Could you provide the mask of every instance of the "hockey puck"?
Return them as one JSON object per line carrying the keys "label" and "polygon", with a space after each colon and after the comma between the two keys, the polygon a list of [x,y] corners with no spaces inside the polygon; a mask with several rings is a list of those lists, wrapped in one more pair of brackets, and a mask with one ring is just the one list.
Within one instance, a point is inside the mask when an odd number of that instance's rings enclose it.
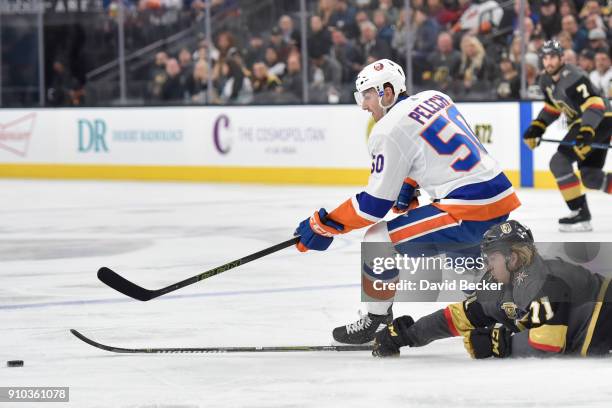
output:
{"label": "hockey puck", "polygon": [[22,360],[11,360],[7,361],[7,366],[10,367],[23,367],[24,363],[24,361]]}

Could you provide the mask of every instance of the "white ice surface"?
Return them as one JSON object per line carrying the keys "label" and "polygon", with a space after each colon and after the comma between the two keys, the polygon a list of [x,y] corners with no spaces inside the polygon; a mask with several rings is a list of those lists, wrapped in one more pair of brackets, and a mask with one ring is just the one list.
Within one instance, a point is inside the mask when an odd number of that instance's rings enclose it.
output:
{"label": "white ice surface", "polygon": [[[335,353],[259,354],[119,355],[96,349],[74,338],[68,331],[72,327],[103,343],[127,347],[275,345],[330,345],[332,328],[356,319],[359,305],[359,246],[361,231],[337,238],[329,252],[301,254],[291,248],[144,304],[125,297],[97,281],[96,270],[105,264],[147,288],[158,288],[289,238],[298,222],[323,205],[330,209],[356,191],[351,188],[276,187],[200,184],[15,181],[0,181],[0,386],[70,386],[70,407],[373,407],[535,406],[612,407],[612,360],[469,360],[459,338],[440,341],[423,348],[404,350],[400,359],[382,360],[372,358],[368,352]],[[520,190],[523,206],[513,216],[531,226],[538,240],[612,240],[611,197],[598,193],[589,193],[595,233],[558,234],[555,219],[568,213],[558,192]],[[441,304],[396,304],[395,315],[410,313],[416,318],[439,308]],[[5,360],[24,359],[24,368],[6,368]],[[0,407],[34,407],[34,403],[0,403]],[[42,407],[63,406],[44,403]]]}

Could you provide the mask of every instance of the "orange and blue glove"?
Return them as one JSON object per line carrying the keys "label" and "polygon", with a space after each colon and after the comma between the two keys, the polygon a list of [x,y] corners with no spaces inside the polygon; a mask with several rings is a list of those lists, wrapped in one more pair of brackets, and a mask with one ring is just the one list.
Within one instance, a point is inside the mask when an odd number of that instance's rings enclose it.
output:
{"label": "orange and blue glove", "polygon": [[344,229],[344,225],[327,219],[328,212],[322,208],[316,212],[309,218],[301,222],[294,233],[294,236],[300,236],[300,240],[295,247],[301,252],[305,252],[311,249],[313,250],[324,251],[330,246],[334,236],[341,233]]}
{"label": "orange and blue glove", "polygon": [[397,199],[392,208],[392,211],[397,214],[402,214],[406,212],[419,206],[418,196],[420,196],[420,192],[417,185],[415,181],[409,178],[406,178],[403,184]]}

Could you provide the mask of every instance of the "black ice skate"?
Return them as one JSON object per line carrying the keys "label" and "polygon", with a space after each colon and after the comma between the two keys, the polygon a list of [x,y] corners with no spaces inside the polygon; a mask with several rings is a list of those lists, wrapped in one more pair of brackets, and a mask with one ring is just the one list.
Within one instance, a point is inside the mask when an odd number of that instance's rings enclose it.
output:
{"label": "black ice skate", "polygon": [[386,315],[377,315],[369,313],[363,314],[359,312],[361,318],[354,323],[338,327],[333,330],[333,337],[336,342],[347,344],[364,344],[373,341],[377,332],[393,321],[393,314],[390,306]]}
{"label": "black ice skate", "polygon": [[581,232],[592,231],[593,229],[590,222],[591,218],[591,215],[587,206],[583,205],[580,209],[572,211],[568,217],[560,218],[559,221],[559,230],[562,232]]}

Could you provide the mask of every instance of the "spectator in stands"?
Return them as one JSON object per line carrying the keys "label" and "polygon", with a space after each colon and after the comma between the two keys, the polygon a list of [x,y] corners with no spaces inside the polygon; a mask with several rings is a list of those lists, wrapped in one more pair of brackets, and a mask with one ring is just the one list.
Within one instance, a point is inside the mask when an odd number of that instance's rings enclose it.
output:
{"label": "spectator in stands", "polygon": [[326,92],[330,91],[330,86],[337,93],[340,89],[342,81],[342,68],[339,63],[339,62],[325,54],[319,54],[310,55],[312,63],[312,82],[315,87],[322,89]]}
{"label": "spectator in stands", "polygon": [[162,88],[167,79],[166,68],[166,64],[169,58],[167,52],[162,51],[155,54],[155,62],[150,75],[150,80],[149,91],[153,99],[161,99]]}
{"label": "spectator in stands", "polygon": [[303,90],[303,82],[301,65],[300,54],[296,53],[291,53],[287,60],[287,72],[282,83],[282,91],[287,95],[294,96],[294,102],[299,102],[302,100]]}
{"label": "spectator in stands", "polygon": [[580,12],[579,17],[583,19],[586,17],[593,15],[601,16],[602,15],[600,3],[596,0],[589,0],[584,3],[583,7]]}
{"label": "spectator in stands", "polygon": [[336,4],[336,0],[318,0],[318,15],[321,19],[323,26],[327,27],[330,23],[330,19],[335,11]]}
{"label": "spectator in stands", "polygon": [[252,74],[252,78],[253,92],[257,94],[274,91],[281,85],[280,79],[273,74],[269,73],[268,68],[262,60],[253,64]]}
{"label": "spectator in stands", "polygon": [[207,62],[202,59],[196,62],[191,75],[187,78],[186,87],[191,103],[202,104],[212,103],[212,101],[208,101],[208,93],[207,95],[209,71]]}
{"label": "spectator in stands", "polygon": [[574,2],[571,0],[561,0],[559,3],[559,13],[561,16],[563,18],[569,15],[573,16],[577,16],[577,14]]}
{"label": "spectator in stands", "polygon": [[184,80],[181,74],[181,69],[177,60],[171,57],[166,63],[166,73],[167,79],[163,84],[161,90],[161,100],[168,102],[179,102],[184,100],[186,90]]}
{"label": "spectator in stands", "polygon": [[69,97],[69,104],[72,106],[82,106],[85,102],[85,97],[86,95],[84,86],[82,82],[78,79],[74,78],[68,93]]}
{"label": "spectator in stands", "polygon": [[390,44],[393,38],[394,30],[392,26],[388,22],[386,14],[383,10],[376,10],[373,15],[373,21],[377,29],[377,39],[384,41]]}
{"label": "spectator in stands", "polygon": [[[512,38],[512,42],[510,46],[510,57],[511,61],[517,65],[520,65],[522,56],[521,55],[521,35],[516,35]],[[537,58],[537,50],[533,51],[528,48],[526,54],[527,55],[535,55]]]}
{"label": "spectator in stands", "polygon": [[204,38],[198,42],[198,46],[197,50],[193,53],[192,60],[195,61],[202,59],[207,61],[209,51],[210,49],[211,59],[216,62],[219,58],[219,51],[213,47],[211,50],[209,46],[208,47],[208,43]]}
{"label": "spectator in stands", "polygon": [[608,45],[606,32],[601,28],[595,28],[590,30],[588,36],[589,43],[588,48],[594,51],[600,50],[600,49],[608,51],[610,46]]}
{"label": "spectator in stands", "polygon": [[594,52],[590,49],[586,49],[582,50],[578,58],[578,66],[582,69],[588,74],[594,69]]}
{"label": "spectator in stands", "polygon": [[53,62],[52,71],[52,75],[50,83],[47,89],[47,100],[50,106],[62,106],[70,104],[69,91],[72,84],[72,80],[71,76],[62,60],[57,60]]}
{"label": "spectator in stands", "polygon": [[585,30],[589,33],[590,33],[591,30],[604,27],[603,19],[602,19],[601,15],[597,14],[590,14],[583,19],[583,26]]}
{"label": "spectator in stands", "polygon": [[466,34],[462,37],[461,44],[461,62],[459,70],[459,74],[462,85],[463,92],[466,94],[473,92],[483,93],[487,90],[494,75],[494,67],[487,57],[483,46],[476,36],[470,34]]}
{"label": "spectator in stands", "polygon": [[[529,43],[527,49],[530,52],[536,53],[536,55],[544,44],[545,40],[543,33],[542,33],[537,32],[532,35]],[[571,46],[571,42],[570,40],[570,44]]]}
{"label": "spectator in stands", "polygon": [[423,59],[435,49],[437,36],[440,29],[436,21],[428,16],[424,11],[419,10],[415,10],[412,15],[412,22],[411,27],[413,31],[414,38],[413,53],[413,58],[419,59]]}
{"label": "spectator in stands", "polygon": [[427,56],[428,70],[424,74],[424,79],[433,81],[436,89],[446,92],[450,89],[453,81],[457,76],[461,62],[461,53],[453,48],[452,36],[447,32],[443,32],[438,35],[437,42],[437,49]]}
{"label": "spectator in stands", "polygon": [[573,49],[573,44],[571,36],[567,32],[563,31],[556,36],[557,40],[560,44],[563,49]]}
{"label": "spectator in stands", "polygon": [[335,10],[329,20],[329,26],[342,30],[347,38],[357,38],[359,34],[359,31],[356,19],[356,11],[354,7],[348,3],[348,0],[337,0]]}
{"label": "spectator in stands", "polygon": [[556,0],[541,0],[540,5],[540,20],[539,22],[543,32],[545,34],[546,40],[552,39],[554,37],[561,31],[561,16],[558,11],[557,6]]}
{"label": "spectator in stands", "polygon": [[459,18],[462,13],[456,10],[456,1],[431,0],[427,0],[427,5],[428,15],[432,18],[436,20],[438,24],[442,27],[448,27],[453,25]]}
{"label": "spectator in stands", "polygon": [[528,53],[525,57],[526,83],[527,89],[527,93],[526,98],[534,100],[540,100],[544,99],[538,80],[539,66],[539,58],[536,54],[532,53]]}
{"label": "spectator in stands", "polygon": [[612,97],[612,66],[609,54],[605,50],[600,50],[595,53],[595,69],[590,74],[590,79],[592,83],[600,89],[603,95],[609,98]]}
{"label": "spectator in stands", "polygon": [[181,68],[181,71],[187,74],[188,73],[192,71],[194,66],[191,53],[188,49],[184,47],[179,52],[178,57],[178,61]]}
{"label": "spectator in stands", "polygon": [[282,37],[283,41],[291,46],[297,46],[299,49],[300,39],[300,33],[294,27],[294,23],[292,18],[288,15],[282,15],[279,19],[279,24],[280,34]]}
{"label": "spectator in stands", "polygon": [[259,34],[253,34],[249,40],[249,44],[246,50],[244,57],[245,64],[248,66],[252,66],[256,61],[260,61],[264,60],[265,56],[264,40],[262,38]]}
{"label": "spectator in stands", "polygon": [[497,98],[502,99],[520,99],[520,78],[517,69],[510,59],[508,54],[502,54],[499,65],[499,69],[501,76],[496,82],[495,89]]}
{"label": "spectator in stands", "polygon": [[579,29],[575,16],[570,14],[563,17],[562,20],[562,32],[567,33],[571,37],[572,43],[572,49],[577,52],[584,48],[587,43],[587,33],[583,29]]}
{"label": "spectator in stands", "polygon": [[235,48],[235,42],[234,35],[228,31],[224,31],[217,35],[216,47],[219,52],[219,57],[222,58],[226,57],[230,49]]}
{"label": "spectator in stands", "polygon": [[326,54],[330,51],[331,45],[331,36],[330,32],[323,24],[321,17],[315,15],[310,18],[310,34],[308,38],[308,55],[318,54],[316,55]]}
{"label": "spectator in stands", "polygon": [[361,36],[359,44],[361,53],[366,60],[371,57],[375,59],[391,58],[392,56],[391,46],[385,41],[378,39],[376,26],[371,21],[364,21],[360,26]]}
{"label": "spectator in stands", "polygon": [[357,75],[364,65],[363,57],[355,46],[349,42],[344,33],[344,32],[339,29],[334,29],[332,32],[332,42],[333,44],[330,55],[339,63],[342,69],[342,83],[349,83],[354,81]]}
{"label": "spectator in stands", "polygon": [[396,22],[399,17],[399,11],[395,4],[393,0],[379,0],[378,10],[384,12],[386,17],[386,21],[391,22]]}
{"label": "spectator in stands", "polygon": [[284,41],[281,31],[279,27],[275,27],[271,30],[269,40],[270,44],[269,45],[274,47],[276,50],[280,60],[285,61],[290,53],[295,47],[288,43]]}
{"label": "spectator in stands", "polygon": [[453,28],[454,32],[467,32],[471,34],[483,34],[489,32],[493,26],[499,26],[503,17],[504,12],[499,3],[493,0],[492,0],[474,2],[468,1],[459,1],[469,6],[468,7]]}
{"label": "spectator in stands", "polygon": [[370,21],[368,14],[365,11],[361,10],[356,13],[355,17],[355,21],[359,30],[359,34],[357,35],[360,35],[361,31],[361,24],[367,21]]}
{"label": "spectator in stands", "polygon": [[281,78],[284,76],[286,67],[285,63],[279,60],[278,55],[274,47],[267,47],[265,54],[265,62],[268,68],[268,72],[276,77]]}
{"label": "spectator in stands", "polygon": [[527,41],[530,41],[533,35],[537,32],[541,31],[541,26],[538,25],[537,27],[534,25],[533,20],[529,17],[525,17],[524,26],[524,31]]}
{"label": "spectator in stands", "polygon": [[563,55],[565,63],[575,65],[577,65],[577,56],[573,49],[564,49],[564,53]]}
{"label": "spectator in stands", "polygon": [[215,80],[215,87],[219,94],[219,99],[221,103],[238,104],[243,104],[250,103],[253,98],[253,88],[251,80],[245,74],[246,70],[242,63],[240,55],[232,51],[228,54],[228,58],[222,59],[216,64],[213,70],[213,77]]}

